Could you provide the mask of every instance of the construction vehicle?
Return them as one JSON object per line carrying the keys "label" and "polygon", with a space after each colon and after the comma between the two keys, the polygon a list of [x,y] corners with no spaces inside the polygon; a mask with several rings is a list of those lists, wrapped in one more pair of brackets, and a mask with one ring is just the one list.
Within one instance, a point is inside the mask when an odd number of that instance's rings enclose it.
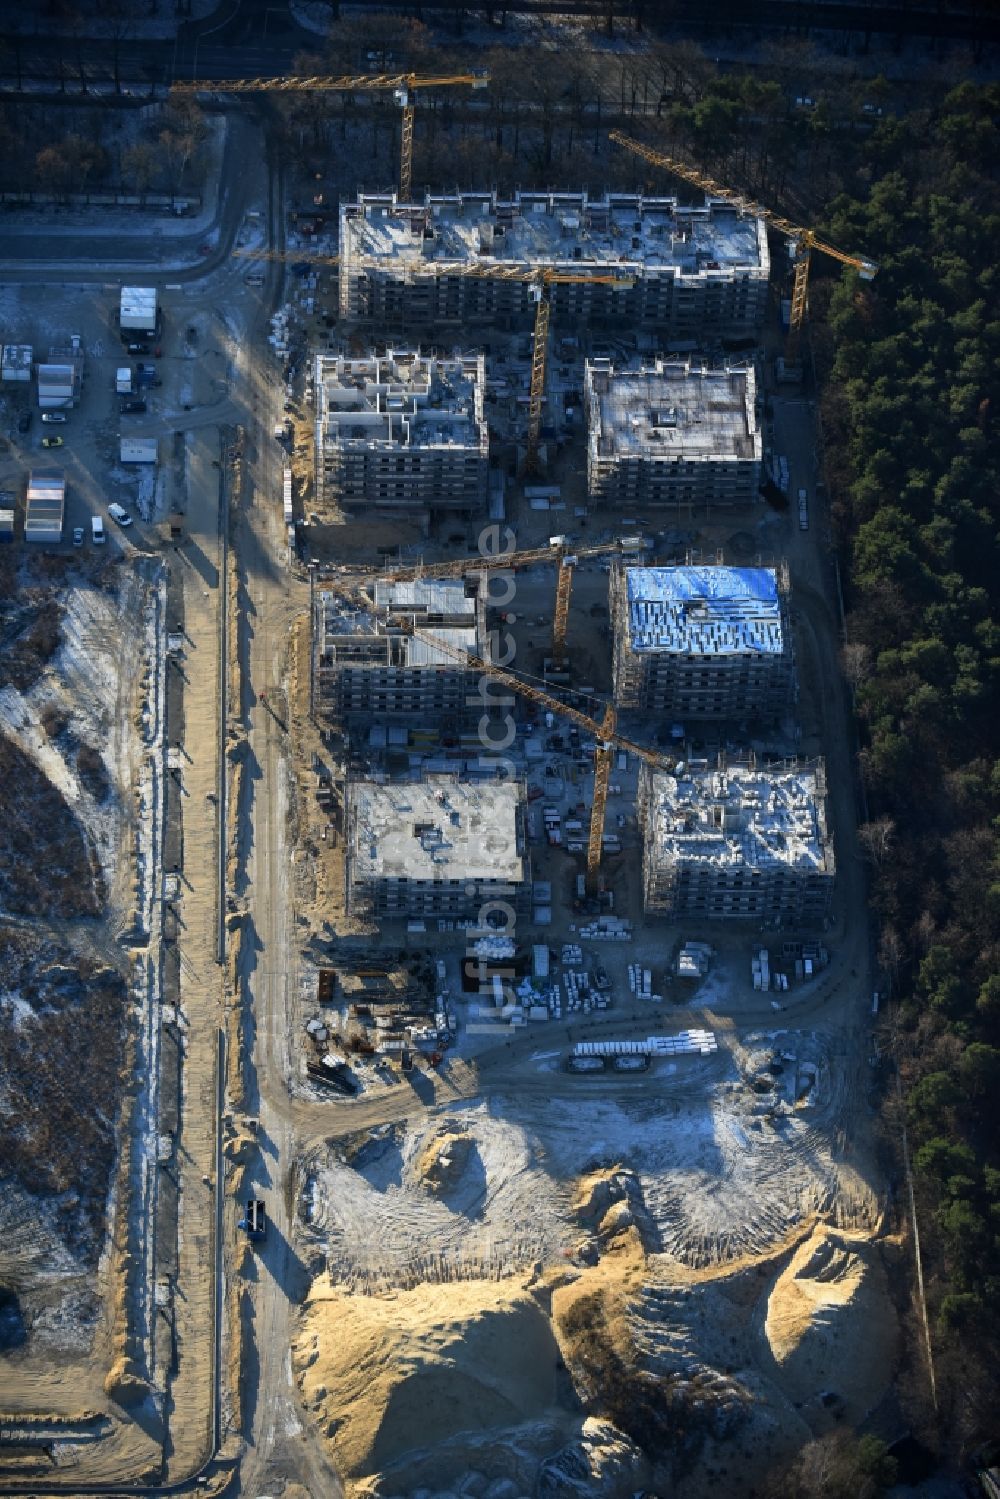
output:
{"label": "construction vehicle", "polygon": [[519,570],[541,563],[555,562],[557,566],[556,594],[553,615],[553,657],[558,666],[565,660],[567,629],[574,568],[581,559],[612,554],[625,556],[639,554],[647,544],[641,536],[623,537],[607,542],[575,546],[564,536],[555,536],[543,547],[474,558],[452,559],[438,563],[427,563],[364,574],[388,582],[407,582],[427,578],[460,577],[488,570]]}
{"label": "construction vehicle", "polygon": [[414,118],[414,92],[420,89],[465,85],[477,90],[486,87],[491,78],[487,71],[476,71],[455,75],[424,75],[412,73],[329,76],[282,76],[241,80],[195,80],[175,82],[170,90],[174,93],[190,93],[315,92],[351,92],[391,90],[395,101],[402,109],[399,196],[402,201],[409,201],[412,190],[412,165]]}
{"label": "construction vehicle", "polygon": [[510,688],[524,698],[545,710],[566,718],[595,739],[594,783],[587,854],[586,885],[591,895],[596,890],[603,845],[605,813],[612,763],[616,750],[624,749],[658,770],[671,771],[676,761],[629,739],[617,732],[615,707],[609,703],[600,721],[508,670],[452,645],[441,637],[414,627],[412,621],[404,616],[393,616],[390,622],[435,649],[449,655],[472,671],[479,671]]}
{"label": "construction vehicle", "polygon": [[[634,288],[635,276],[613,272],[573,272],[499,264],[433,261],[417,268],[403,263],[400,267],[401,276],[422,275],[444,278],[453,276],[526,283],[530,285],[535,311],[532,346],[526,450],[522,473],[528,475],[539,472],[542,413],[544,403],[551,287],[555,285],[597,284],[625,292]],[[339,266],[340,256],[273,250],[243,248],[232,251],[235,257],[330,267]]]}
{"label": "construction vehicle", "polygon": [[266,1237],[266,1211],[264,1201],[250,1197],[246,1203],[245,1215],[239,1220],[238,1227],[245,1232],[251,1240],[260,1241]]}
{"label": "construction vehicle", "polygon": [[789,239],[794,247],[795,261],[788,336],[783,366],[789,371],[796,365],[808,298],[808,285],[812,252],[818,251],[856,269],[863,280],[872,280],[879,270],[876,263],[864,257],[848,254],[819,239],[813,230],[796,224],[735,190],[724,186],[702,172],[668,155],[654,150],[615,129],[610,134],[609,139],[655,166],[663,168],[712,196],[735,202],[748,214],[759,216]]}

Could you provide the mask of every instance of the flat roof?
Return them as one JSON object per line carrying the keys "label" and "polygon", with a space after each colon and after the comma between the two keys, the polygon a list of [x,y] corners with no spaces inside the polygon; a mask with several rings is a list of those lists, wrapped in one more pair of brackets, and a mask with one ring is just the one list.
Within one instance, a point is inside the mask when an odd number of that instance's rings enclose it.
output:
{"label": "flat roof", "polygon": [[148,317],[151,321],[150,325],[155,322],[157,305],[157,290],[152,288],[129,286],[123,286],[121,290],[120,309],[121,317],[136,318]]}
{"label": "flat roof", "polygon": [[[336,654],[339,640],[372,641],[371,660],[349,654],[343,663],[348,667],[383,666],[449,667],[462,669],[453,652],[479,653],[479,607],[476,597],[466,595],[462,579],[421,579],[406,581],[378,580],[372,588],[372,607],[322,590],[320,594],[321,649]],[[386,615],[406,614],[423,634],[445,642],[451,650],[436,649],[430,640],[414,638],[399,629],[386,627]]]}
{"label": "flat roof", "polygon": [[434,358],[407,351],[389,353],[369,359],[317,354],[315,364],[315,386],[318,398],[317,429],[325,444],[352,449],[392,450],[443,447],[475,448],[485,456],[488,451],[488,432],[484,414],[485,363],[483,355]]}
{"label": "flat roof", "polygon": [[489,192],[429,197],[422,203],[400,204],[394,194],[360,194],[355,202],[342,207],[342,257],[391,263],[400,267],[475,260],[476,264],[571,265],[579,268],[630,265],[680,276],[717,275],[725,278],[740,270],[768,274],[769,264],[764,221],[723,200],[709,200],[701,207],[679,205],[675,198],[614,193],[597,199],[582,193],[518,193],[506,201]]}
{"label": "flat roof", "polygon": [[5,343],[2,350],[2,365],[8,368],[30,368],[33,356],[33,346],[25,344]]}
{"label": "flat roof", "polygon": [[634,652],[658,652],[691,655],[781,655],[786,649],[777,574],[774,569],[721,566],[627,567],[625,572],[628,642]]}
{"label": "flat roof", "polygon": [[377,580],[374,586],[374,601],[376,609],[432,614],[449,617],[465,617],[474,620],[477,610],[477,599],[466,594],[464,580],[427,578],[405,581]]}
{"label": "flat roof", "polygon": [[519,811],[524,789],[516,784],[475,785],[442,776],[427,781],[401,784],[355,783],[349,786],[349,800],[353,815],[353,879],[370,882],[396,878],[420,883],[446,883],[456,881],[498,881],[518,883],[525,879],[525,859],[519,847]]}
{"label": "flat roof", "polygon": [[158,458],[158,439],[154,437],[144,438],[122,438],[120,445],[120,456],[122,461],[135,461],[156,462]]}
{"label": "flat roof", "polygon": [[753,368],[729,366],[717,370],[687,362],[658,361],[640,369],[618,369],[605,362],[587,362],[584,381],[588,396],[589,436],[598,458],[644,457],[650,461],[760,461],[762,454],[762,440],[755,411],[756,385]]}
{"label": "flat roof", "polygon": [[650,797],[646,815],[646,843],[657,863],[671,866],[701,864],[759,871],[780,866],[800,874],[833,873],[833,849],[825,814],[825,768],[822,760],[808,764],[765,766],[732,765],[722,769],[680,773],[652,772],[649,779]]}
{"label": "flat roof", "polygon": [[62,469],[53,467],[31,469],[29,473],[27,496],[28,500],[54,495],[64,497],[66,484],[65,473]]}

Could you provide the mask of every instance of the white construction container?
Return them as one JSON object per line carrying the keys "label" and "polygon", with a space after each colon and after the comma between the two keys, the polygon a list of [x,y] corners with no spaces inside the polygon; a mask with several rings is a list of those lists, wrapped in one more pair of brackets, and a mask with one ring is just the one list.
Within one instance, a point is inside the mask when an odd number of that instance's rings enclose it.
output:
{"label": "white construction container", "polygon": [[123,332],[131,332],[155,334],[158,320],[157,292],[155,288],[133,287],[122,286],[120,304],[120,327]]}
{"label": "white construction container", "polygon": [[156,464],[158,460],[158,445],[157,438],[122,438],[120,445],[120,459],[122,463],[149,464]]}
{"label": "white construction container", "polygon": [[4,344],[2,352],[2,360],[0,360],[0,378],[4,383],[25,384],[30,383],[33,359],[33,347],[29,345],[13,344]]}

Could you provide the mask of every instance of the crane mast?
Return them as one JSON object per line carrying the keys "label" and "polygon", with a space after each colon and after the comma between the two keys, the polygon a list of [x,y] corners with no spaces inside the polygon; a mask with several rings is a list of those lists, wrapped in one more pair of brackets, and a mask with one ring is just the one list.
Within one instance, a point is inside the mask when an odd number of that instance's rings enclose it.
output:
{"label": "crane mast", "polygon": [[671,770],[675,762],[622,735],[617,731],[615,708],[609,703],[600,721],[488,660],[445,642],[440,636],[421,630],[407,616],[390,616],[388,622],[473,671],[480,671],[547,711],[558,714],[595,738],[594,785],[587,853],[587,885],[592,894],[595,889],[602,856],[604,826],[611,766],[615,748],[624,749],[657,769]]}
{"label": "crane mast", "polygon": [[552,646],[554,660],[561,666],[566,660],[568,624],[574,569],[580,558],[611,555],[627,555],[640,551],[639,538],[619,538],[613,541],[576,547],[559,538],[547,546],[474,559],[452,560],[384,571],[374,574],[366,570],[360,575],[388,582],[414,581],[426,576],[441,578],[458,577],[489,570],[517,570],[537,564],[555,561],[557,567]]}
{"label": "crane mast", "polygon": [[748,213],[760,217],[787,237],[796,248],[786,358],[791,363],[797,355],[808,304],[808,289],[812,252],[816,250],[856,269],[862,279],[871,280],[877,273],[877,264],[869,259],[844,252],[819,239],[812,229],[798,225],[733,189],[719,183],[704,173],[673,157],[655,150],[615,129],[609,135],[609,139],[651,164],[664,169],[699,188],[708,195],[736,202]]}
{"label": "crane mast", "polygon": [[294,93],[317,92],[364,92],[392,90],[395,102],[401,107],[399,194],[401,201],[408,201],[412,191],[412,166],[415,105],[414,90],[463,85],[478,89],[486,87],[491,77],[486,70],[479,70],[462,74],[424,75],[415,73],[260,77],[251,79],[205,80],[177,80],[170,86],[174,94],[279,92]]}

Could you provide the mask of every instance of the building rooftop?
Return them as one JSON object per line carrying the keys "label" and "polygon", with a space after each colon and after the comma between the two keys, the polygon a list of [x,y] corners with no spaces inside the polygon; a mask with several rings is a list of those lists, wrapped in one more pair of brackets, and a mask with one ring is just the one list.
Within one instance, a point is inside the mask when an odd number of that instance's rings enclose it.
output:
{"label": "building rooftop", "polygon": [[650,797],[647,812],[647,838],[652,840],[656,861],[668,865],[700,863],[759,870],[781,866],[801,874],[833,872],[833,850],[824,812],[825,780],[823,761],[808,765],[751,767],[741,766],[676,774],[655,771],[650,778]]}
{"label": "building rooftop", "polygon": [[147,319],[151,328],[155,322],[157,307],[157,290],[153,288],[123,286],[121,290],[120,305],[120,314],[123,319]]}
{"label": "building rooftop", "polygon": [[348,261],[356,257],[414,267],[432,263],[465,262],[607,268],[628,265],[684,275],[728,275],[738,269],[768,272],[768,253],[764,220],[745,215],[737,205],[713,199],[703,207],[679,206],[675,198],[614,194],[593,200],[585,193],[518,193],[509,201],[485,192],[443,197],[429,197],[420,204],[398,204],[395,194],[360,194],[356,203],[345,205],[342,221],[349,242],[340,246]]}
{"label": "building rooftop", "polygon": [[686,655],[782,654],[786,648],[777,574],[773,569],[720,566],[626,567],[625,572],[629,648],[637,652],[668,652]]}
{"label": "building rooftop", "polygon": [[389,352],[384,357],[360,358],[318,355],[316,359],[315,384],[318,398],[317,433],[323,442],[349,448],[395,450],[456,446],[488,452],[488,433],[483,411],[485,375],[484,356],[436,359],[409,352]]}
{"label": "building rooftop", "polygon": [[589,398],[590,439],[598,458],[645,457],[654,461],[760,461],[763,445],[755,410],[756,386],[753,368],[712,369],[684,362],[659,362],[637,370],[616,369],[605,361],[587,362],[585,382]]}
{"label": "building rooftop", "polygon": [[475,619],[478,606],[476,596],[467,594],[464,579],[441,579],[427,578],[405,581],[377,580],[373,591],[375,608],[391,612],[405,612],[451,618]]}
{"label": "building rooftop", "polygon": [[424,782],[384,785],[368,782],[356,783],[349,788],[350,803],[355,816],[352,855],[355,881],[372,882],[387,879],[405,879],[412,882],[497,881],[519,883],[526,877],[520,835],[520,804],[524,791],[516,784],[474,785],[443,777]]}
{"label": "building rooftop", "polygon": [[[381,579],[375,583],[370,607],[356,600],[345,600],[325,591],[320,593],[322,650],[336,654],[337,640],[349,637],[355,640],[369,638],[378,649],[373,663],[387,666],[456,666],[455,649],[478,655],[481,610],[476,595],[467,595],[463,579],[432,579],[395,582]],[[429,640],[416,638],[386,624],[387,615],[405,614],[423,634],[447,642],[451,650],[436,650]]]}
{"label": "building rooftop", "polygon": [[12,370],[30,370],[33,358],[33,346],[25,344],[4,343],[2,354],[2,365],[6,368]]}

